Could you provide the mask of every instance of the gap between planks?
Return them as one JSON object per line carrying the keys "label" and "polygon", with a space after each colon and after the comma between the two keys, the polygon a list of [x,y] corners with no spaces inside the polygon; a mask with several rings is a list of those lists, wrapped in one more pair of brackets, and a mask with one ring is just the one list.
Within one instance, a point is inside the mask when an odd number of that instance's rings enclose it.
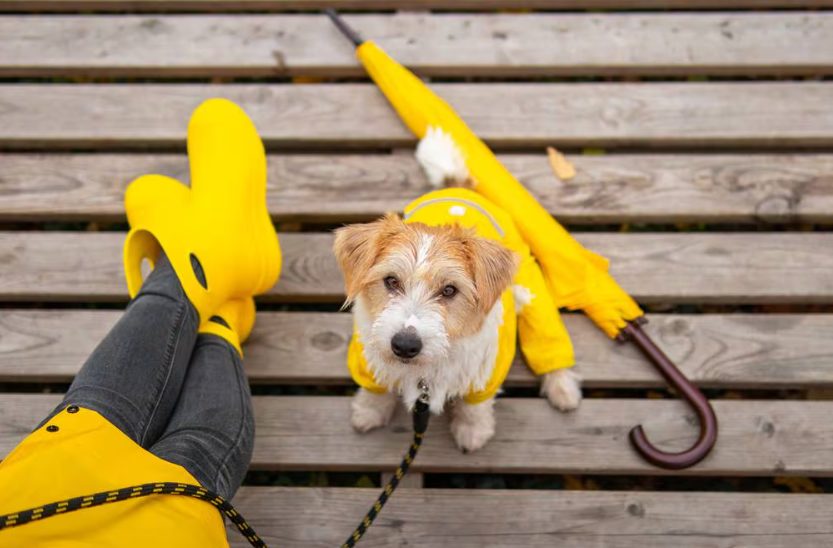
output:
{"label": "gap between planks", "polygon": [[[423,488],[424,474],[413,472],[409,472],[400,481],[397,488]],[[385,485],[392,477],[394,473],[388,472],[383,472],[381,475],[381,485]]]}

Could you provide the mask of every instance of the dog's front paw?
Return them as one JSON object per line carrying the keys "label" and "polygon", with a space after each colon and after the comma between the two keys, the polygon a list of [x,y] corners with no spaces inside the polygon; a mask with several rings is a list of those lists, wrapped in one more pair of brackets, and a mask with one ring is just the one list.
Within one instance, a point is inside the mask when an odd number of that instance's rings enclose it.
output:
{"label": "dog's front paw", "polygon": [[484,446],[495,434],[495,421],[493,409],[493,399],[479,404],[471,405],[460,402],[455,406],[450,426],[452,435],[459,449],[466,453],[478,450]]}
{"label": "dog's front paw", "polygon": [[481,448],[494,436],[495,430],[494,426],[489,427],[477,424],[465,423],[452,423],[451,428],[452,434],[459,449],[465,453],[473,452]]}
{"label": "dog's front paw", "polygon": [[361,388],[354,396],[351,403],[352,412],[351,419],[351,424],[356,431],[364,433],[376,428],[386,425],[390,420],[395,409],[396,399],[392,394],[376,394]]}
{"label": "dog's front paw", "polygon": [[574,410],[578,407],[582,399],[581,382],[581,377],[571,369],[561,369],[544,374],[541,386],[541,395],[546,397],[552,406],[559,410],[564,412]]}

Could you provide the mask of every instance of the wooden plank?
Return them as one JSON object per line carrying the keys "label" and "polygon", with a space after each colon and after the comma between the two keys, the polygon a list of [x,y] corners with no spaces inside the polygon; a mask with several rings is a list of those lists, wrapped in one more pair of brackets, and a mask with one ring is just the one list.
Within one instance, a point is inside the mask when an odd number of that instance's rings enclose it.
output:
{"label": "wooden plank", "polygon": [[[821,12],[736,14],[537,14],[444,15],[418,14],[346,16],[362,36],[375,38],[395,58],[424,76],[520,76],[751,74],[830,74],[833,70],[833,14]],[[252,77],[302,75],[325,76],[364,76],[364,72],[343,38],[324,15],[250,16],[24,16],[0,18],[0,76],[18,77],[93,76],[116,77]],[[67,47],[67,37],[72,37],[72,47]]]}
{"label": "wooden plank", "polygon": [[[575,224],[633,222],[666,223],[833,222],[833,154],[693,154],[685,155],[617,154],[598,156],[568,155],[578,171],[574,179],[564,184],[555,178],[543,154],[504,154],[499,157],[552,214],[564,222]],[[158,173],[189,181],[188,166],[184,156],[161,154],[0,154],[3,172],[0,178],[0,221],[86,220],[124,221],[123,194],[127,183],[142,173]],[[272,218],[280,221],[333,222],[368,220],[401,207],[431,189],[409,151],[391,155],[309,154],[269,156],[267,199]]]}
{"label": "wooden plank", "polygon": [[[611,259],[611,272],[626,291],[643,303],[833,303],[833,233],[582,233],[575,235],[584,245]],[[111,232],[0,232],[0,301],[125,301],[126,295],[122,272],[122,252],[123,234]],[[331,251],[332,236],[324,233],[290,233],[280,236],[284,259],[281,279],[275,288],[263,297],[263,301],[340,302],[343,298],[342,280]]]}
{"label": "wooden plank", "polygon": [[427,9],[440,10],[546,9],[561,10],[611,9],[691,9],[714,8],[720,9],[743,8],[775,8],[826,7],[833,6],[831,0],[605,0],[241,0],[237,1],[227,0],[0,0],[0,12],[50,12],[91,11],[116,12],[215,11],[229,12],[242,11],[273,11],[316,10],[328,7],[353,10]]}
{"label": "wooden plank", "polygon": [[[408,473],[399,483],[399,488],[422,488],[424,478],[423,474],[415,473]],[[381,475],[381,482],[384,486],[393,476],[393,472],[383,472]]]}
{"label": "wooden plank", "polygon": [[[374,547],[424,546],[458,548],[540,546],[566,548],[601,546],[608,548],[643,548],[647,546],[678,546],[706,548],[725,548],[729,546],[753,546],[763,548],[833,545],[830,527],[833,511],[830,495],[751,493],[654,492],[430,489],[397,491],[361,542]],[[258,487],[243,487],[235,498],[235,505],[270,546],[334,546],[343,541],[378,495],[373,489]],[[249,546],[236,530],[229,528],[228,537],[234,547]]]}
{"label": "wooden plank", "polygon": [[[731,314],[677,315],[651,314],[646,329],[688,377],[701,386],[715,388],[830,388],[833,383],[833,315],[815,314]],[[260,312],[254,332],[245,348],[245,364],[251,383],[261,384],[353,385],[344,363],[352,322],[349,313]],[[0,382],[69,382],[98,343],[121,315],[121,311],[83,310],[21,310],[6,309],[0,317]],[[564,319],[574,344],[578,366],[586,387],[607,388],[651,387],[664,386],[664,382],[632,345],[620,345],[610,340],[587,319],[578,314],[567,314]],[[537,382],[518,357],[508,379],[508,386],[534,386]]]}
{"label": "wooden plank", "polygon": [[[833,146],[833,82],[680,83],[440,84],[433,87],[456,108],[478,134],[496,147],[581,146],[721,147]],[[207,85],[17,85],[0,86],[0,148],[95,148],[182,148],[188,116],[201,101],[220,94],[240,104],[252,117],[268,147],[388,147],[414,144],[413,138],[379,92],[370,84],[270,85],[238,84],[219,87]]]}
{"label": "wooden plank", "polygon": [[[650,439],[667,450],[679,450],[691,446],[696,436],[696,416],[678,400],[587,399],[575,413],[562,414],[552,409],[543,398],[508,398],[497,401],[497,434],[483,450],[464,456],[453,444],[445,416],[434,417],[413,471],[420,472],[458,472],[730,475],[782,476],[787,475],[833,477],[833,425],[828,421],[833,409],[831,401],[718,400],[713,402],[721,427],[719,444],[703,462],[690,470],[669,472],[652,467],[637,456],[627,441],[628,430],[642,422]],[[350,397],[300,396],[266,396],[254,398],[257,432],[252,469],[287,470],[394,470],[412,437],[410,416],[400,409],[390,426],[364,435],[355,433],[349,423]],[[5,394],[0,395],[0,454],[6,454],[61,398],[57,395]]]}

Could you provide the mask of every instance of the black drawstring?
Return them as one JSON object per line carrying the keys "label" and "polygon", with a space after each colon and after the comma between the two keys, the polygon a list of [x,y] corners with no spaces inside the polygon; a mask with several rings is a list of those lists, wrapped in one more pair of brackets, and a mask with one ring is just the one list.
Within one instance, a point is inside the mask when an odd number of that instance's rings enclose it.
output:
{"label": "black drawstring", "polygon": [[[197,485],[167,482],[138,485],[76,497],[5,515],[0,515],[0,531],[56,515],[125,500],[153,495],[174,495],[192,497],[212,504],[232,522],[254,548],[267,548],[266,544],[233,505],[218,494]],[[400,464],[376,501],[357,528],[342,546],[352,548],[371,525],[408,470],[419,450],[430,418],[427,385],[421,381],[419,386],[422,393],[413,410],[413,420],[414,436],[412,444]]]}
{"label": "black drawstring", "polygon": [[254,548],[266,548],[266,545],[244,518],[229,502],[219,495],[198,485],[168,482],[149,483],[86,495],[47,504],[15,513],[0,516],[0,531],[60,514],[120,501],[160,494],[192,497],[210,503],[223,513],[237,528]]}

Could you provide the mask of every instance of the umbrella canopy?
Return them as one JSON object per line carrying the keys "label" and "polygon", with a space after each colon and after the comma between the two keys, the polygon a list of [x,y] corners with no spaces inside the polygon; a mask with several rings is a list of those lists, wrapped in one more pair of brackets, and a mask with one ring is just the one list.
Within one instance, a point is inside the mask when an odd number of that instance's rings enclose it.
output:
{"label": "umbrella canopy", "polygon": [[640,425],[631,430],[630,438],[639,453],[650,462],[666,468],[678,469],[691,466],[706,457],[716,441],[717,423],[713,410],[705,397],[676,367],[641,328],[643,312],[635,302],[617,283],[609,273],[607,259],[586,249],[565,230],[500,162],[486,144],[480,140],[452,108],[411,72],[393,59],[372,41],[365,41],[332,10],[326,10],[335,25],[356,45],[356,56],[404,122],[417,137],[423,138],[430,127],[439,128],[450,135],[463,155],[469,172],[475,183],[475,190],[509,213],[541,267],[556,305],[573,310],[582,310],[610,337],[634,342],[666,379],[695,409],[700,419],[701,430],[698,440],[692,448],[678,453],[668,453],[651,445]]}

